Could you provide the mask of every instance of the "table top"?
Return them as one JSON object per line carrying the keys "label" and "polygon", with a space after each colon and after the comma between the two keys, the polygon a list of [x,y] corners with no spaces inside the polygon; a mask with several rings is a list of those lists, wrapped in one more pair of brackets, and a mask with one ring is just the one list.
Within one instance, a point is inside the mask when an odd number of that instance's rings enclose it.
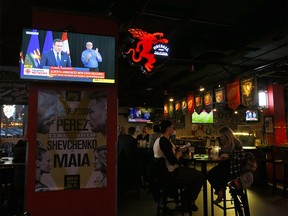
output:
{"label": "table top", "polygon": [[214,158],[210,156],[209,156],[206,154],[194,154],[193,157],[194,158],[192,158],[188,156],[184,156],[183,159],[186,160],[196,161],[197,163],[197,161],[202,162],[215,162],[222,161],[218,158]]}

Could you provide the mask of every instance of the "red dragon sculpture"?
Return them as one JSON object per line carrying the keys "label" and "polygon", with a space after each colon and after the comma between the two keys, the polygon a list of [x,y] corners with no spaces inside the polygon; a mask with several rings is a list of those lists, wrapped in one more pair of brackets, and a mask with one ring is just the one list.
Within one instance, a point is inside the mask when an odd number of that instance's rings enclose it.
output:
{"label": "red dragon sculpture", "polygon": [[[132,59],[136,64],[144,59],[147,59],[147,61],[144,65],[144,66],[147,71],[147,72],[151,72],[154,67],[154,65],[153,65],[156,61],[154,54],[150,52],[155,44],[161,43],[166,44],[169,42],[166,38],[163,38],[164,34],[160,32],[150,33],[145,32],[141,29],[129,29],[128,31],[132,34],[133,38],[135,38],[139,40],[137,44],[135,50],[134,48],[130,48],[125,54],[130,54],[132,51]],[[138,58],[135,56],[138,55]]]}

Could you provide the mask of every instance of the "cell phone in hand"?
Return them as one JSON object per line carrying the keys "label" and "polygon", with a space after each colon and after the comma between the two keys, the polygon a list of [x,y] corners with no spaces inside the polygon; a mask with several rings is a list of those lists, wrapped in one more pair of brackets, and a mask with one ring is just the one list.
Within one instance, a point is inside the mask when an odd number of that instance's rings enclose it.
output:
{"label": "cell phone in hand", "polygon": [[190,144],[192,143],[188,143],[183,146],[180,147],[182,148],[187,148],[192,145]]}

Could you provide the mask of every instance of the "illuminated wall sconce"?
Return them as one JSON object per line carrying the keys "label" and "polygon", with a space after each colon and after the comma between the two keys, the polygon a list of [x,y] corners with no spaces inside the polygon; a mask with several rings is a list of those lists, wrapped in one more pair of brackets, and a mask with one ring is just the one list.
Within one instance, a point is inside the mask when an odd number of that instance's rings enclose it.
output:
{"label": "illuminated wall sconce", "polygon": [[15,106],[16,105],[3,105],[3,110],[4,114],[8,119],[14,115],[12,114],[14,114],[16,109]]}
{"label": "illuminated wall sconce", "polygon": [[206,89],[202,86],[200,86],[199,91],[201,91],[201,92],[205,90]]}
{"label": "illuminated wall sconce", "polygon": [[260,90],[258,93],[258,103],[259,107],[263,109],[267,109],[268,107],[268,92],[265,90]]}
{"label": "illuminated wall sconce", "polygon": [[169,98],[169,102],[173,102],[175,100],[173,98]]}

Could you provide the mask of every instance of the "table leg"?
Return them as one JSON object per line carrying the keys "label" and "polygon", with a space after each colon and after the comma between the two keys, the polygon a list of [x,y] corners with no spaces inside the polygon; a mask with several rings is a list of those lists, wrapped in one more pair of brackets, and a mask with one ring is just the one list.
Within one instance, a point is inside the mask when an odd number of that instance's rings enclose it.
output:
{"label": "table leg", "polygon": [[204,175],[205,179],[203,183],[203,204],[204,216],[208,216],[208,207],[207,192],[207,182],[206,178],[207,170],[207,163],[202,162],[201,165],[201,170]]}

